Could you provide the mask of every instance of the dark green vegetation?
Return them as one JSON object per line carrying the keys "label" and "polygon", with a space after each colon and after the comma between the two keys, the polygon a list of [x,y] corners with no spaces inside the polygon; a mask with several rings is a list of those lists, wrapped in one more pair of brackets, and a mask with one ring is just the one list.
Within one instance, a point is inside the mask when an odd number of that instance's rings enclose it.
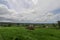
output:
{"label": "dark green vegetation", "polygon": [[0,40],[60,40],[60,30],[59,29],[47,28],[35,28],[35,30],[29,30],[23,27],[0,27]]}
{"label": "dark green vegetation", "polygon": [[0,26],[3,27],[28,27],[30,25],[34,25],[36,27],[41,27],[39,28],[44,27],[48,26],[50,28],[57,28],[58,27],[58,23],[16,23],[4,22],[0,22]]}
{"label": "dark green vegetation", "polygon": [[58,21],[58,24],[60,30],[60,21]]}

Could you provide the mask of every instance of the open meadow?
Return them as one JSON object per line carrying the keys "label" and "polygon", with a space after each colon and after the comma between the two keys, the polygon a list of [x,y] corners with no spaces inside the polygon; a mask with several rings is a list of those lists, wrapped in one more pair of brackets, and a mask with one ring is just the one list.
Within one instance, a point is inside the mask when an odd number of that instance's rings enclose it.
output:
{"label": "open meadow", "polygon": [[60,40],[60,30],[59,29],[47,28],[35,28],[35,30],[29,30],[24,27],[0,27],[0,40]]}

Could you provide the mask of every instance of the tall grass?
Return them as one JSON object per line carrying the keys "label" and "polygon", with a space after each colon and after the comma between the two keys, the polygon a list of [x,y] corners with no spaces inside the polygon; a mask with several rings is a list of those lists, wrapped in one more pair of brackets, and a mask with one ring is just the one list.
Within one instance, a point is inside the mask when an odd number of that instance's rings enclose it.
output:
{"label": "tall grass", "polygon": [[0,27],[0,40],[60,40],[60,30],[55,29],[51,29],[49,28],[50,29],[42,28],[37,28],[34,30],[30,30],[26,29],[23,27]]}

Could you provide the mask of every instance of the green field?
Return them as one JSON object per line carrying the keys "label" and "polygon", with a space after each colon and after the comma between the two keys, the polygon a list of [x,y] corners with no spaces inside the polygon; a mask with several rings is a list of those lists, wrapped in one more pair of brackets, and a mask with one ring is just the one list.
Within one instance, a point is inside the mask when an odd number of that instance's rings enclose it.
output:
{"label": "green field", "polygon": [[23,27],[0,27],[0,40],[60,40],[60,30],[58,29],[53,29],[47,28],[49,29],[45,28],[37,28],[34,30],[29,30]]}

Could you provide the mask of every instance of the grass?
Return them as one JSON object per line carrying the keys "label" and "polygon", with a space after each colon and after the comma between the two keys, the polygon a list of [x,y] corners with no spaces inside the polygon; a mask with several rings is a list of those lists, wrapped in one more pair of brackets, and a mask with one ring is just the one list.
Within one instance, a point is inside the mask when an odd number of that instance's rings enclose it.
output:
{"label": "grass", "polygon": [[0,27],[0,40],[60,40],[60,30],[56,29],[50,29],[52,28],[45,29],[47,28],[37,28],[34,30],[30,30],[26,29],[23,27]]}

